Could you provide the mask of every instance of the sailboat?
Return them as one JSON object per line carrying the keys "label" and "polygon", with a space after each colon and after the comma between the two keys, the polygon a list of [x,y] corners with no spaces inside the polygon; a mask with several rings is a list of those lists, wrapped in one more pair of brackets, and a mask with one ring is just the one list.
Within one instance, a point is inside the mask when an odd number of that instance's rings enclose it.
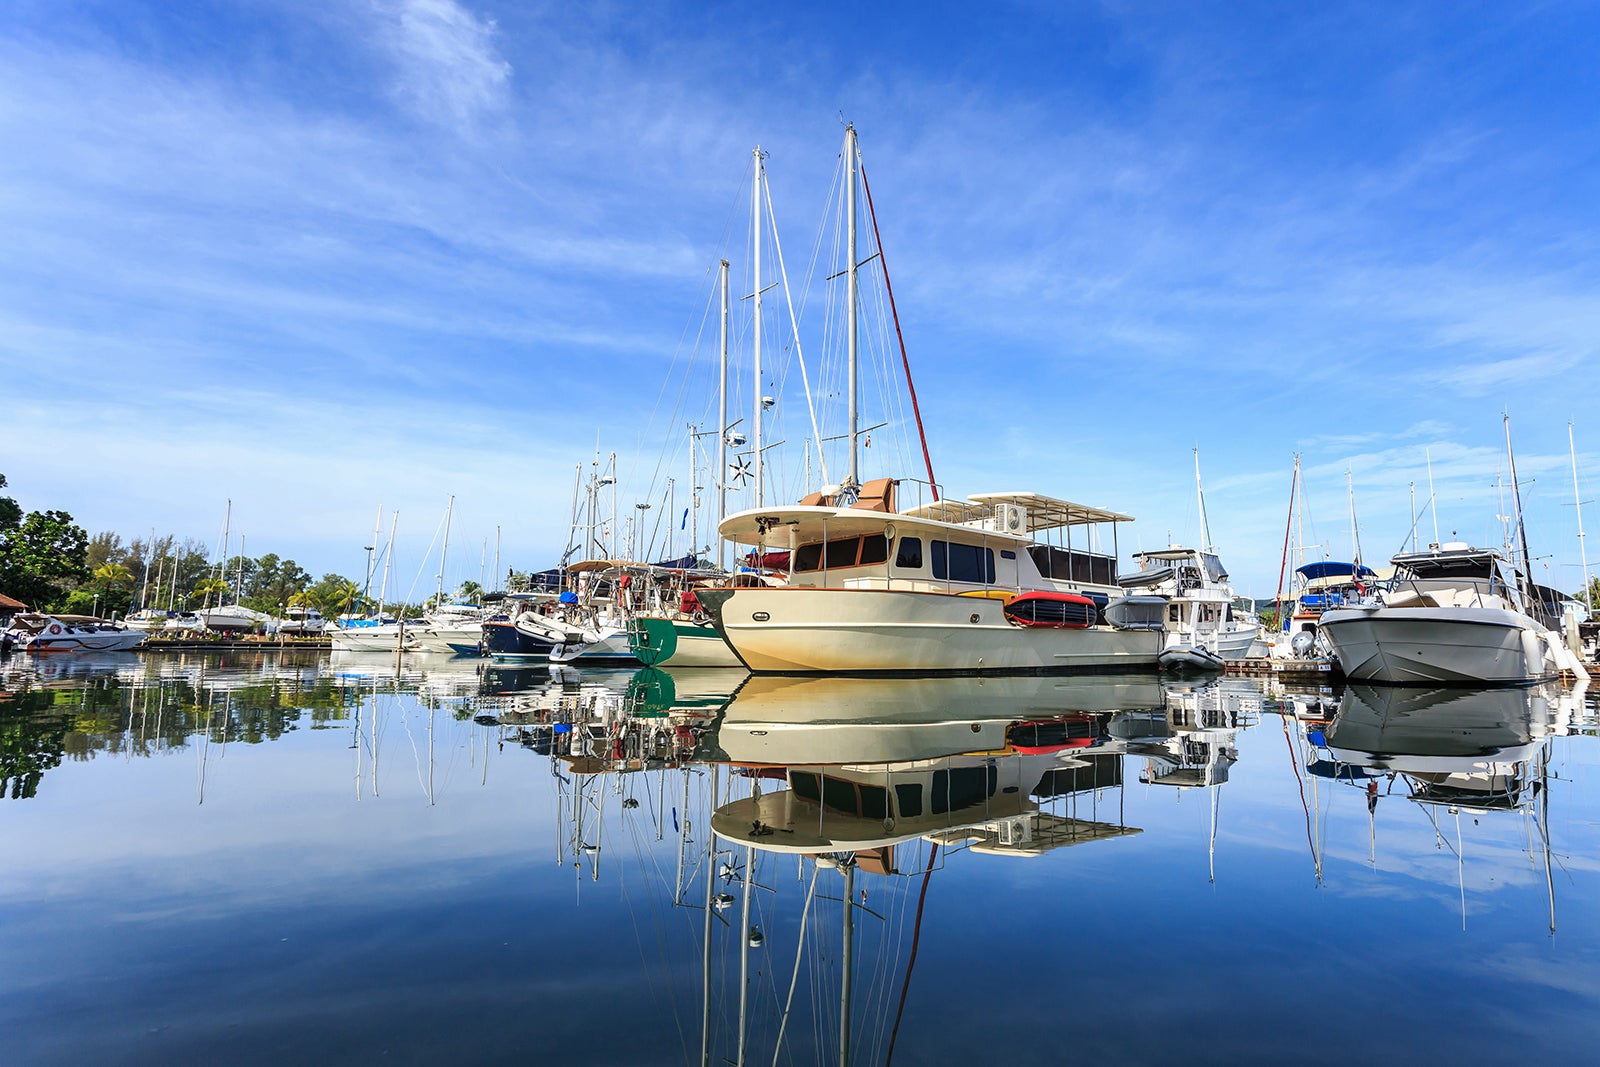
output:
{"label": "sailboat", "polygon": [[[981,672],[1066,669],[1155,668],[1163,643],[1164,603],[1156,597],[1126,597],[1117,582],[1115,554],[1097,550],[1096,536],[1108,528],[1114,549],[1118,525],[1132,520],[1127,515],[1034,492],[991,492],[960,500],[940,499],[931,475],[932,500],[901,509],[897,498],[903,479],[883,478],[862,484],[859,469],[862,429],[859,411],[857,191],[860,162],[855,128],[845,133],[846,196],[849,471],[842,484],[809,494],[796,506],[752,508],[726,517],[718,532],[727,543],[755,546],[761,560],[771,551],[789,553],[781,585],[711,587],[696,592],[713,625],[745,665],[754,672]],[[1060,545],[1034,535],[1055,534]]]}

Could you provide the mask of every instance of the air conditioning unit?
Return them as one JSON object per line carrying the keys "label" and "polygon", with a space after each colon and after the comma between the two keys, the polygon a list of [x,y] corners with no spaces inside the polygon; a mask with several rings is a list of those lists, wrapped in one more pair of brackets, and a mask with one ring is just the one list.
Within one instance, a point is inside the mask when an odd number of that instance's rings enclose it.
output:
{"label": "air conditioning unit", "polygon": [[1026,508],[1019,505],[1009,504],[1000,504],[995,506],[991,515],[984,524],[985,529],[1016,535],[1025,535],[1028,531],[1028,517]]}

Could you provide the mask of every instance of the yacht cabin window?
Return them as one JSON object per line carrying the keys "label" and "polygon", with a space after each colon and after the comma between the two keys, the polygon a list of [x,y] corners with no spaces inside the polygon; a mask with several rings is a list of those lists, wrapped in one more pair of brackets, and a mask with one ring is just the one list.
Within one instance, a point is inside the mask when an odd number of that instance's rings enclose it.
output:
{"label": "yacht cabin window", "polygon": [[921,538],[913,537],[903,537],[898,540],[895,566],[899,568],[914,569],[919,569],[923,568],[922,543]]}
{"label": "yacht cabin window", "polygon": [[993,550],[974,545],[934,540],[931,547],[933,578],[975,584],[993,584],[995,580],[995,568]]}

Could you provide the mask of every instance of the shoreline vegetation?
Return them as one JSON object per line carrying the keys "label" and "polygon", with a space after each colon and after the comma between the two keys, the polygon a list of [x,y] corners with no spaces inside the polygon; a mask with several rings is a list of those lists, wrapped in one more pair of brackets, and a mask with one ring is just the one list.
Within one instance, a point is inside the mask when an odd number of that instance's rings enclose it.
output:
{"label": "shoreline vegetation", "polygon": [[[327,619],[375,611],[379,604],[361,582],[330,571],[316,579],[294,561],[270,552],[258,557],[234,555],[223,561],[212,560],[204,542],[171,534],[125,540],[117,531],[105,531],[90,536],[66,511],[28,511],[9,496],[0,495],[0,592],[33,610],[53,613],[124,617],[142,607],[181,613],[232,602],[282,619],[293,608],[314,609]],[[384,610],[404,619],[421,617],[435,599],[431,597],[420,604],[384,603]],[[472,598],[481,593],[477,583],[466,582],[460,592]],[[5,475],[0,473],[0,492],[7,486]]]}

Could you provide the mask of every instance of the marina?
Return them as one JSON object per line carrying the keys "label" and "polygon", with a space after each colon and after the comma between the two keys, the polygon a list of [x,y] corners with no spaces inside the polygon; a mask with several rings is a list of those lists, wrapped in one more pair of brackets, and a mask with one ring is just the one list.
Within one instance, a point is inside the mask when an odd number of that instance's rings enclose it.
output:
{"label": "marina", "polygon": [[[887,1062],[955,1062],[1056,1056],[1061,1037],[1049,1027],[965,1026],[977,988],[1001,991],[1013,1019],[1073,1007],[1073,1048],[1120,1062],[1153,1062],[1193,1040],[1195,1013],[1237,1021],[1205,1035],[1203,1060],[1343,1063],[1345,1041],[1305,1041],[1305,988],[1321,988],[1317,1020],[1330,1033],[1381,1028],[1384,1048],[1401,1055],[1586,1057],[1594,964],[1600,939],[1588,902],[1600,887],[1589,798],[1600,785],[1600,710],[1581,688],[1291,690],[1266,677],[1177,684],[1158,675],[883,678],[738,677],[722,669],[557,671],[469,659],[233,650],[209,653],[12,657],[0,666],[7,861],[0,879],[0,1022],[13,1063],[532,1058],[581,1044],[594,1063]],[[627,1025],[596,1026],[597,1000]]]}
{"label": "marina", "polygon": [[793,1064],[1328,1064],[1370,1060],[1588,1062],[1600,985],[1600,587],[1585,544],[1600,456],[1587,393],[1600,351],[1592,162],[1600,7],[1079,5],[573,5],[444,0],[182,6],[126,0],[0,8],[0,376],[7,400],[0,470],[0,1065],[376,1063]]}

